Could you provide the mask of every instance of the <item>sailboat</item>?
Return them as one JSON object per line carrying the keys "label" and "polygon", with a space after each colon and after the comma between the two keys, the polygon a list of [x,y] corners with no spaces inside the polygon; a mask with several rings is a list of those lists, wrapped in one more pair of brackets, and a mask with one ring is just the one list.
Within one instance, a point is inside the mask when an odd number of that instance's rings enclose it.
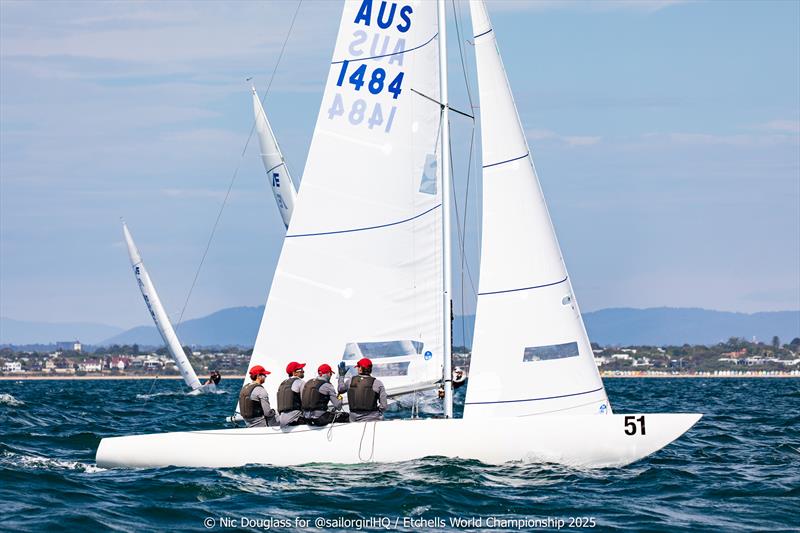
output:
{"label": "sailboat", "polygon": [[[185,353],[142,260],[141,255],[125,222],[123,222],[123,231],[133,272],[144,301],[157,329],[163,340],[168,352],[174,361],[186,385],[192,389],[192,394],[212,393],[217,391],[216,384],[211,381],[201,384]],[[270,182],[278,209],[285,226],[288,227],[295,204],[296,190],[290,176],[283,156],[254,86],[251,88],[255,121],[255,128],[259,141],[260,155]]]}
{"label": "sailboat", "polygon": [[297,194],[286,163],[268,119],[254,86],[251,87],[255,120],[255,128],[259,141],[260,155],[279,211],[285,227],[288,228],[296,201]]}
{"label": "sailboat", "polygon": [[274,399],[282,366],[297,359],[314,369],[320,363],[352,365],[358,357],[368,356],[390,396],[444,386],[444,417],[341,424],[325,427],[243,428],[103,438],[97,450],[97,464],[103,467],[230,467],[248,464],[294,465],[319,462],[344,463],[407,461],[427,456],[473,459],[492,464],[514,461],[552,462],[581,467],[621,467],[655,452],[687,431],[703,415],[691,413],[614,414],[600,377],[521,126],[484,1],[470,0],[480,102],[483,161],[483,223],[480,280],[471,368],[463,418],[452,418],[451,329],[450,171],[445,2],[362,0],[345,2],[339,32],[298,198],[281,253],[250,362],[274,371],[266,386]]}
{"label": "sailboat", "polygon": [[186,385],[192,389],[192,393],[198,394],[217,391],[214,383],[201,384],[179,341],[176,333],[162,304],[136,245],[126,223],[123,221],[123,231],[133,272],[144,301],[160,335],[164,342],[168,352],[174,361]]}

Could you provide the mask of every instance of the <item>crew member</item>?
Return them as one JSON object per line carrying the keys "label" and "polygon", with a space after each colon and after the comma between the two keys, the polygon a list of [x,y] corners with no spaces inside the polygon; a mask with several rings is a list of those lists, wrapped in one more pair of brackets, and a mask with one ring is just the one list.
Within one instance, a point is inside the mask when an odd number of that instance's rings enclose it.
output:
{"label": "crew member", "polygon": [[347,392],[348,402],[350,410],[350,422],[382,420],[384,412],[387,408],[387,397],[385,387],[381,381],[371,376],[373,363],[367,358],[363,358],[357,362],[357,366],[359,375],[349,378],[345,378],[346,367],[343,361],[339,366],[338,389],[339,394]]}
{"label": "crew member", "polygon": [[[342,406],[342,399],[330,382],[332,375],[332,368],[327,364],[321,364],[318,369],[318,377],[306,383],[303,388],[301,396],[303,415],[309,424],[316,426],[324,426],[333,422],[349,422],[349,413],[338,412]],[[328,402],[333,406],[333,410],[328,410]]]}
{"label": "crew member", "polygon": [[212,385],[217,386],[221,380],[221,374],[216,370],[212,370],[209,376],[209,378],[204,385]]}
{"label": "crew member", "polygon": [[300,363],[292,361],[287,365],[286,370],[288,378],[280,384],[277,394],[277,404],[279,416],[279,423],[282,428],[292,425],[297,425],[304,424],[305,420],[302,417],[301,398],[301,393],[304,383],[304,369],[305,363]]}
{"label": "crew member", "polygon": [[271,407],[269,401],[267,392],[263,386],[266,376],[271,374],[260,365],[256,365],[250,369],[249,374],[252,381],[243,387],[239,395],[239,412],[249,427],[260,426],[274,426],[278,424],[275,411]]}
{"label": "crew member", "polygon": [[452,388],[454,390],[463,386],[466,382],[466,376],[463,369],[460,367],[456,367],[453,369]]}

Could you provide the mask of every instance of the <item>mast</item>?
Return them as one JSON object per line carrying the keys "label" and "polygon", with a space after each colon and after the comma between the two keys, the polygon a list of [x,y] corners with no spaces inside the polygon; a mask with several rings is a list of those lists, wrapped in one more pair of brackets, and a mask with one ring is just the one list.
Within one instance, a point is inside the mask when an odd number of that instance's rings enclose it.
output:
{"label": "mast", "polygon": [[442,197],[443,283],[443,349],[444,413],[446,418],[453,418],[452,367],[451,292],[452,288],[451,269],[450,198],[450,185],[451,187],[449,112],[446,41],[446,5],[445,0],[438,0],[440,88],[440,94],[442,109],[442,121],[440,141]]}
{"label": "mast", "polygon": [[127,246],[129,255],[136,280],[142,295],[156,326],[186,385],[195,390],[201,388],[201,384],[184,352],[171,323],[145,267],[139,252],[128,229],[127,225],[123,221],[123,231]]}

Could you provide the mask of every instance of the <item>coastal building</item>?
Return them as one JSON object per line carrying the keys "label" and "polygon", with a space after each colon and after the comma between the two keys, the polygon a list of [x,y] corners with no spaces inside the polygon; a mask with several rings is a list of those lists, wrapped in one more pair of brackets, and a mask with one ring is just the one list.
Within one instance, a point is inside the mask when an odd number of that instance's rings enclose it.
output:
{"label": "coastal building", "polygon": [[97,360],[89,359],[90,360],[85,360],[81,363],[79,363],[78,368],[79,371],[88,372],[100,372],[102,369],[102,362]]}
{"label": "coastal building", "polygon": [[56,346],[58,350],[70,351],[81,352],[82,350],[82,345],[78,339],[74,341],[65,341],[57,342]]}
{"label": "coastal building", "polygon": [[125,357],[120,357],[112,357],[108,366],[110,370],[124,371],[126,367],[130,365],[130,359]]}
{"label": "coastal building", "polygon": [[158,359],[153,358],[151,359],[147,359],[143,361],[142,365],[145,370],[160,370],[163,366],[162,362]]}
{"label": "coastal building", "polygon": [[20,361],[9,361],[4,363],[3,368],[3,373],[23,373],[22,367]]}

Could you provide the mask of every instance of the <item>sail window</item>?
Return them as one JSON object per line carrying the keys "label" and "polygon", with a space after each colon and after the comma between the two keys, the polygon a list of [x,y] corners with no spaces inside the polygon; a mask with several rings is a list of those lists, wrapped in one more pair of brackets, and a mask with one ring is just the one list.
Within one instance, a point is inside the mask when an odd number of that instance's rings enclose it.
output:
{"label": "sail window", "polygon": [[403,376],[408,374],[409,362],[398,362],[394,363],[375,364],[373,367],[372,375],[378,377]]}
{"label": "sail window", "polygon": [[351,343],[347,343],[344,351],[343,360],[357,360],[366,357],[372,359],[378,359],[391,357],[415,356],[422,353],[423,343],[418,341],[399,340],[397,341],[367,342]]}
{"label": "sail window", "polygon": [[437,161],[435,154],[427,154],[419,189],[419,192],[427,194],[434,195],[437,193],[437,183],[436,179]]}
{"label": "sail window", "polygon": [[523,362],[527,362],[559,359],[564,358],[575,357],[579,355],[579,351],[577,342],[535,347],[525,347]]}

